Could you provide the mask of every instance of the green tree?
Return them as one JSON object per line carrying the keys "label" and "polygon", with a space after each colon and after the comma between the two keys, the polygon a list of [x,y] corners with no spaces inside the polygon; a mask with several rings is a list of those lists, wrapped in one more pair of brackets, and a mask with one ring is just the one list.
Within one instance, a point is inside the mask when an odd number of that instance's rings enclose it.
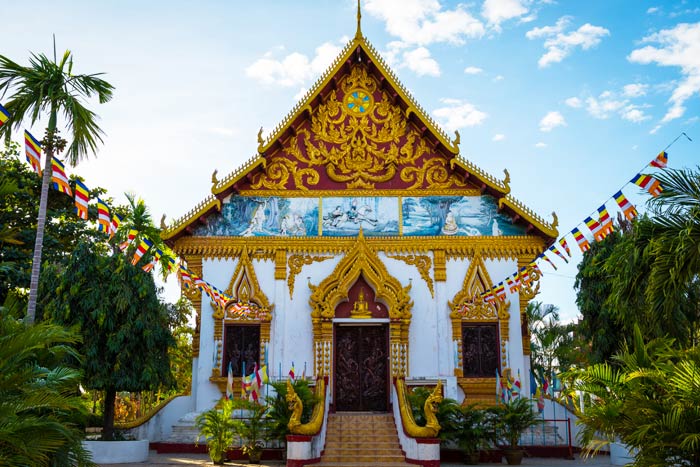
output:
{"label": "green tree", "polygon": [[55,466],[92,465],[81,443],[85,433],[76,421],[77,415],[84,411],[77,389],[81,376],[79,371],[63,366],[66,357],[79,358],[73,347],[80,339],[78,334],[62,327],[43,323],[28,327],[16,318],[22,314],[20,301],[11,294],[0,308],[0,465],[27,466]]}
{"label": "green tree", "polygon": [[[14,143],[0,151],[0,178],[8,188],[8,192],[0,196],[0,231],[12,230],[15,241],[0,243],[0,303],[4,300],[10,291],[29,288],[38,209],[37,201],[41,192],[41,180],[20,157],[18,145]],[[104,234],[97,232],[93,226],[76,216],[73,199],[61,193],[52,190],[49,194],[46,214],[47,220],[44,235],[43,260],[50,263],[61,263],[67,260],[79,241],[99,241],[104,239]],[[100,196],[105,191],[100,188],[93,188],[90,196]],[[89,212],[93,218],[97,215],[92,205]]]}
{"label": "green tree", "polygon": [[568,373],[564,377],[572,382],[572,391],[582,391],[590,402],[583,411],[578,411],[579,423],[583,425],[580,436],[588,453],[595,453],[602,447],[618,439],[625,444],[638,450],[634,462],[634,466],[700,465],[700,348],[679,349],[676,343],[671,338],[659,338],[646,343],[638,326],[634,332],[633,344],[614,357],[616,366],[606,362]]}
{"label": "green tree", "polygon": [[66,266],[51,266],[48,276],[60,278],[55,289],[43,288],[50,296],[46,305],[46,315],[59,324],[79,326],[83,334],[83,342],[79,349],[84,356],[83,368],[86,388],[105,391],[103,438],[109,440],[113,437],[114,407],[117,391],[155,390],[162,386],[171,386],[173,382],[170,366],[168,350],[175,343],[169,328],[170,318],[167,307],[159,301],[152,275],[143,272],[140,267],[131,265],[130,259],[121,254],[114,254],[104,245],[84,242],[77,247]]}
{"label": "green tree", "polygon": [[[11,93],[8,100],[4,105],[11,115],[9,121],[0,128],[0,136],[9,135],[12,128],[18,130],[25,119],[35,124],[42,116],[48,115],[48,125],[42,142],[45,158],[39,205],[27,314],[27,322],[34,323],[48,203],[48,191],[52,173],[52,158],[66,149],[66,158],[73,166],[89,154],[95,152],[102,133],[96,121],[96,115],[82,104],[82,99],[96,96],[101,104],[111,100],[113,87],[95,74],[73,74],[73,60],[70,51],[66,51],[59,62],[50,59],[43,54],[31,54],[29,66],[22,66],[0,54],[0,94]],[[72,134],[71,144],[59,136],[58,120],[62,113],[65,125]]]}

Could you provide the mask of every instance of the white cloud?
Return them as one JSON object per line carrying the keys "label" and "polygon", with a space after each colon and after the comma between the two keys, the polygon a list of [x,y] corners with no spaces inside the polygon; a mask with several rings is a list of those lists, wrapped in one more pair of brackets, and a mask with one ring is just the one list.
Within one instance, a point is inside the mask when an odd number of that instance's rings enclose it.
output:
{"label": "white cloud", "polygon": [[605,119],[609,118],[611,114],[619,112],[622,109],[628,104],[628,100],[617,100],[610,91],[604,91],[598,98],[594,97],[590,97],[586,99],[586,109],[591,116],[600,119]]}
{"label": "white cloud", "polygon": [[581,108],[583,104],[581,100],[577,97],[570,97],[565,100],[565,104],[570,107],[575,108]]}
{"label": "white cloud", "polygon": [[429,50],[424,47],[420,47],[414,50],[406,52],[403,55],[406,66],[420,76],[425,75],[433,76],[437,77],[440,76],[440,68],[437,62],[432,58]]}
{"label": "white cloud", "polygon": [[299,101],[305,96],[308,91],[309,90],[305,87],[301,87],[297,93],[293,96],[293,100],[295,101]]}
{"label": "white cloud", "polygon": [[494,83],[495,82],[498,82],[503,80],[505,79],[503,75],[497,75],[497,76],[493,78]]}
{"label": "white cloud", "polygon": [[579,46],[582,50],[587,50],[599,44],[603,37],[610,34],[607,29],[587,23],[581,26],[577,30],[566,33],[564,32],[570,22],[570,17],[561,17],[554,26],[547,26],[540,28],[534,28],[526,33],[526,37],[529,39],[545,38],[544,45],[547,51],[542,55],[538,61],[538,66],[543,69],[551,64],[560,62],[568,56]]}
{"label": "white cloud", "polygon": [[548,145],[546,143],[542,142],[539,142],[534,145],[537,148],[546,148]]}
{"label": "white cloud", "polygon": [[638,107],[633,105],[628,105],[620,112],[620,116],[624,119],[635,123],[639,123],[646,120],[650,119],[651,117],[647,115]]}
{"label": "white cloud", "polygon": [[488,23],[497,27],[499,26],[501,22],[514,18],[520,17],[528,13],[528,6],[530,2],[526,0],[484,0],[481,12],[482,16],[487,19]]}
{"label": "white cloud", "polygon": [[684,78],[677,83],[669,100],[671,106],[661,120],[661,124],[665,123],[683,116],[685,112],[685,102],[695,94],[700,94],[700,22],[692,24],[682,23],[671,29],[662,30],[644,38],[642,42],[655,43],[660,47],[649,45],[633,50],[627,58],[631,62],[643,64],[655,63],[660,66],[678,66]]}
{"label": "white cloud", "polygon": [[485,34],[485,28],[481,21],[475,18],[460,4],[454,9],[443,10],[439,0],[367,0],[364,6],[364,11],[386,22],[386,31],[408,44],[421,45],[425,46],[433,43],[444,42],[459,45],[463,44],[468,39],[480,38]]}
{"label": "white cloud", "polygon": [[393,41],[388,44],[388,50],[383,52],[388,64],[395,69],[408,68],[420,76],[427,75],[436,77],[440,76],[441,72],[438,62],[432,58],[430,51],[424,47],[418,47],[412,50],[407,50],[408,44],[398,41]]}
{"label": "white cloud", "polygon": [[651,14],[655,13],[659,11],[659,7],[651,7],[647,9],[647,14]]}
{"label": "white cloud", "polygon": [[341,47],[327,42],[316,48],[314,57],[310,59],[304,54],[294,52],[279,60],[273,58],[273,52],[268,52],[263,56],[245,69],[246,75],[265,84],[275,84],[288,87],[301,85],[318,76],[330,65],[332,61],[341,51]]}
{"label": "white cloud", "polygon": [[630,84],[623,86],[623,95],[634,98],[634,97],[638,97],[646,95],[646,91],[649,85],[638,83],[633,83],[635,84]]}
{"label": "white cloud", "polygon": [[541,119],[540,124],[540,131],[545,132],[550,132],[555,128],[561,126],[566,126],[566,122],[564,118],[560,112],[556,111],[550,111]]}
{"label": "white cloud", "polygon": [[464,73],[466,74],[473,75],[479,74],[483,72],[483,69],[478,67],[473,66],[469,66],[464,69]]}
{"label": "white cloud", "polygon": [[440,101],[447,106],[433,110],[433,115],[437,118],[447,131],[453,131],[462,128],[480,125],[488,116],[485,112],[480,111],[473,105],[467,102],[457,99],[452,99],[444,98]]}
{"label": "white cloud", "polygon": [[492,137],[492,141],[496,142],[498,141],[502,141],[505,139],[505,135],[503,134],[496,134]]}

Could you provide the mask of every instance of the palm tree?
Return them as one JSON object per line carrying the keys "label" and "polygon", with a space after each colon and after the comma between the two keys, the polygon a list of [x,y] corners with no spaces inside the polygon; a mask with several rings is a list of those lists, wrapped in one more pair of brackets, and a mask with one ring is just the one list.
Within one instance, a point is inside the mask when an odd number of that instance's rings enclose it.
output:
{"label": "palm tree", "polygon": [[[96,95],[100,103],[107,103],[112,97],[113,86],[96,75],[72,74],[73,62],[71,52],[67,50],[60,61],[51,60],[43,54],[32,54],[29,66],[22,66],[0,54],[0,97],[8,92],[12,93],[5,106],[11,115],[10,121],[0,128],[0,138],[3,134],[9,138],[11,129],[18,130],[25,118],[33,124],[48,113],[48,124],[42,144],[45,154],[45,161],[40,200],[28,306],[26,319],[28,323],[34,323],[42,253],[49,184],[51,180],[53,156],[66,149],[66,159],[73,165],[96,151],[98,141],[102,142],[102,131],[96,123],[96,115],[82,104],[82,99]],[[72,142],[67,147],[67,141],[59,136],[58,123],[59,114],[63,115],[65,124],[72,134]]]}

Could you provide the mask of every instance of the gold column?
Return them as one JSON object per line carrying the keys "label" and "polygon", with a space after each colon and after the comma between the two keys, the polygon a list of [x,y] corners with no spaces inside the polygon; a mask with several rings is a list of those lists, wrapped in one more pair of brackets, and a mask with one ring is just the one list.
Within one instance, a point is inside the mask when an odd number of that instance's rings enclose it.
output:
{"label": "gold column", "polygon": [[[181,286],[181,291],[192,303],[195,310],[195,326],[192,345],[193,357],[199,357],[200,335],[201,313],[202,308],[201,293],[196,287],[185,288]],[[189,269],[199,276],[202,277],[202,257],[198,255],[184,256]]]}

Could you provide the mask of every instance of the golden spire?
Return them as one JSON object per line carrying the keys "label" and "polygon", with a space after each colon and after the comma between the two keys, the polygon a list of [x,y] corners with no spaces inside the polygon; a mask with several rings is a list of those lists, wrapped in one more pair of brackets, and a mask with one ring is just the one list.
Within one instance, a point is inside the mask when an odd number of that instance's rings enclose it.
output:
{"label": "golden spire", "polygon": [[360,0],[357,0],[357,27],[355,37],[356,41],[362,39],[361,24],[361,13]]}

